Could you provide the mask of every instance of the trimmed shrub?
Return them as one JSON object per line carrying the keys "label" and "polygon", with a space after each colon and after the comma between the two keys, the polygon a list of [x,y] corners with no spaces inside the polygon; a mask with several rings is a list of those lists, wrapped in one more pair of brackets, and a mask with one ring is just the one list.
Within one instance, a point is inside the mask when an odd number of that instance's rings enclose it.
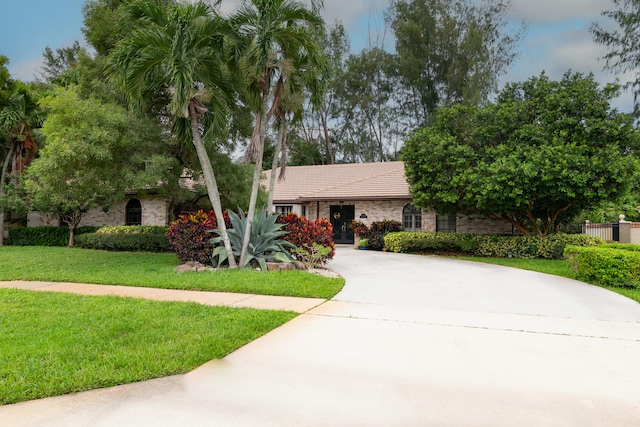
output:
{"label": "trimmed shrub", "polygon": [[[322,219],[310,220],[304,217],[300,217],[294,213],[279,215],[277,222],[283,225],[283,230],[288,233],[282,237],[297,247],[306,251],[309,257],[314,256],[318,252],[314,247],[315,244],[331,249],[329,253],[321,256],[321,263],[325,263],[334,257],[335,253],[335,244],[333,240],[333,229],[331,223],[326,219]],[[296,260],[304,262],[305,257],[295,253],[292,254]]]}
{"label": "trimmed shrub", "polygon": [[622,243],[612,243],[610,244],[606,244],[605,247],[615,249],[625,250],[637,252],[640,252],[640,244]]}
{"label": "trimmed shrub", "polygon": [[439,251],[443,250],[450,251],[472,252],[477,246],[473,234],[463,234],[439,232],[440,233],[416,232],[396,232],[385,235],[385,246],[388,251],[409,253]]}
{"label": "trimmed shrub", "polygon": [[393,220],[385,220],[373,222],[369,227],[357,220],[352,220],[351,227],[354,233],[360,237],[368,240],[368,249],[377,250],[381,250],[385,249],[385,236],[390,233],[398,232],[402,232],[402,226],[400,222]]}
{"label": "trimmed shrub", "polygon": [[509,236],[474,234],[441,233],[413,232],[389,233],[385,238],[385,245],[388,250],[395,252],[420,252],[443,251],[457,251],[480,257],[502,257],[556,259],[562,259],[564,250],[567,245],[586,246],[600,245],[604,243],[600,238],[584,235],[574,235],[558,234],[545,237],[535,236]]}
{"label": "trimmed shrub", "polygon": [[[69,242],[69,228],[66,226],[55,227],[47,226],[39,226],[37,227],[18,227],[9,229],[9,236],[6,242],[7,245],[18,246],[67,246]],[[74,234],[76,238],[83,234],[95,232],[99,227],[87,226],[77,227]]]}
{"label": "trimmed shrub", "polygon": [[608,247],[609,246],[597,247],[588,247],[566,246],[564,253],[565,257],[568,261],[571,267],[577,274],[578,279],[601,286],[609,286],[635,288],[640,288],[640,252],[630,250]]}
{"label": "trimmed shrub", "polygon": [[104,226],[99,228],[95,233],[106,234],[149,234],[162,235],[166,234],[168,230],[168,226],[155,226],[133,225],[128,226]]}
{"label": "trimmed shrub", "polygon": [[[184,263],[190,261],[197,261],[203,264],[210,264],[214,247],[210,242],[211,238],[216,236],[209,231],[218,228],[216,218],[213,210],[206,212],[201,210],[195,213],[180,215],[179,218],[171,223],[166,234],[167,239],[174,252],[180,261]],[[224,212],[224,218],[227,228],[231,228],[231,223],[227,212]]]}
{"label": "trimmed shrub", "polygon": [[105,233],[97,232],[80,235],[76,239],[76,246],[83,248],[91,249],[117,251],[134,251],[157,252],[171,252],[172,248],[164,234],[152,233]]}

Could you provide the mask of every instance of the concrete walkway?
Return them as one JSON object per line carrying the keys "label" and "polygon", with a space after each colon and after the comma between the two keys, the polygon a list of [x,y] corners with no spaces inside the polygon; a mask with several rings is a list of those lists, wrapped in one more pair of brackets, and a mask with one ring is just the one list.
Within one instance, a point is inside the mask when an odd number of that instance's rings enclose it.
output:
{"label": "concrete walkway", "polygon": [[567,279],[500,267],[453,260],[362,251],[341,247],[330,267],[348,279],[344,290],[334,298],[220,360],[210,362],[188,374],[72,395],[0,407],[0,426],[416,426],[639,426],[640,418],[640,304],[600,288]]}
{"label": "concrete walkway", "polygon": [[162,289],[125,286],[101,285],[70,283],[19,281],[0,282],[0,288],[14,288],[40,291],[61,292],[90,295],[109,295],[125,297],[143,298],[155,300],[166,301],[196,302],[207,305],[222,305],[232,307],[246,307],[262,309],[281,310],[303,313],[323,303],[325,299],[273,296],[233,293],[196,291]]}

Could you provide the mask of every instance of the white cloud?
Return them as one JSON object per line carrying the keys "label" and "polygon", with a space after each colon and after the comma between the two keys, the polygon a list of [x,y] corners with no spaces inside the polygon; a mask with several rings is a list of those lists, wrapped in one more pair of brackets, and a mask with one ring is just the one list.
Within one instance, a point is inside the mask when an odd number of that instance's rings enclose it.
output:
{"label": "white cloud", "polygon": [[44,64],[42,57],[38,59],[28,61],[13,63],[10,62],[8,68],[12,79],[24,81],[34,81],[40,74],[42,68]]}
{"label": "white cloud", "polygon": [[529,24],[534,25],[556,23],[569,20],[582,19],[592,20],[598,18],[603,10],[610,10],[614,8],[612,0],[513,0],[511,9],[508,15],[509,18],[517,21],[523,20]]}

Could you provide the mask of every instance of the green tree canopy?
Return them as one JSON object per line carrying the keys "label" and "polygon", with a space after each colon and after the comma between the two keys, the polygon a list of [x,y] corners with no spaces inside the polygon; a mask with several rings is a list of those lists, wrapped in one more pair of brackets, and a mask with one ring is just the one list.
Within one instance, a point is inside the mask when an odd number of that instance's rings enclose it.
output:
{"label": "green tree canopy", "polygon": [[33,84],[26,84],[22,82],[9,80],[5,90],[0,99],[0,142],[2,147],[0,151],[3,160],[0,175],[0,199],[4,199],[0,207],[0,245],[3,245],[4,221],[4,208],[11,210],[16,207],[16,203],[5,203],[5,196],[9,178],[11,177],[11,188],[15,188],[19,183],[19,179],[25,169],[36,156],[38,149],[38,144],[34,129],[39,128],[44,120],[44,115],[37,103],[41,95],[40,90]]}
{"label": "green tree canopy", "polygon": [[478,214],[509,222],[525,234],[545,235],[553,231],[559,222],[572,218],[581,211],[608,201],[615,201],[623,197],[636,185],[638,174],[638,147],[639,135],[631,116],[612,110],[609,103],[619,92],[619,86],[609,85],[601,89],[592,77],[568,72],[560,81],[551,81],[543,74],[522,83],[509,84],[501,93],[495,105],[482,108],[459,106],[439,110],[434,125],[418,129],[406,143],[403,152],[407,175],[416,206],[432,209],[442,213]]}
{"label": "green tree canopy", "polygon": [[178,4],[164,7],[160,2],[132,3],[125,7],[123,24],[135,29],[118,43],[110,55],[113,75],[121,88],[127,93],[130,100],[142,107],[161,90],[170,94],[164,107],[171,122],[174,135],[185,146],[193,144],[203,172],[209,197],[219,223],[231,266],[235,268],[235,262],[222,217],[223,213],[217,181],[202,136],[202,131],[223,130],[227,128],[229,107],[233,100],[235,92],[230,82],[225,53],[225,42],[234,36],[228,24],[206,3],[200,1],[194,4]]}
{"label": "green tree canopy", "polygon": [[243,0],[239,9],[231,18],[231,24],[241,39],[241,70],[246,81],[246,91],[248,104],[255,114],[255,123],[250,145],[247,150],[247,158],[254,160],[255,166],[243,245],[239,263],[244,266],[259,191],[266,130],[268,124],[278,111],[284,92],[285,83],[292,77],[292,73],[301,71],[301,67],[318,68],[323,56],[316,36],[322,29],[324,23],[319,13],[324,3],[320,0],[312,0],[310,9],[304,2],[296,0]]}
{"label": "green tree canopy", "polygon": [[639,35],[640,19],[640,0],[612,0],[617,9],[602,12],[603,15],[612,19],[618,24],[618,29],[613,30],[594,23],[590,29],[596,42],[608,47],[609,51],[604,57],[606,64],[605,68],[621,73],[629,72],[635,74],[635,80],[626,83],[624,88],[631,88],[634,93],[636,115],[640,113],[640,67],[640,39]]}
{"label": "green tree canopy", "polygon": [[58,89],[54,94],[42,99],[40,104],[50,111],[42,129],[47,142],[39,157],[35,159],[25,174],[25,186],[36,210],[57,215],[69,226],[71,233],[69,245],[73,246],[73,232],[85,212],[98,206],[106,207],[124,195],[126,189],[154,188],[162,177],[150,175],[147,171],[162,170],[164,167],[153,167],[154,163],[166,162],[166,158],[150,155],[150,147],[161,137],[155,126],[132,125],[132,119],[125,109],[114,104],[105,104],[91,98],[83,100],[72,87],[68,89]]}
{"label": "green tree canopy", "polygon": [[515,47],[521,36],[521,31],[509,32],[505,15],[511,4],[511,0],[489,0],[479,4],[470,0],[392,0],[387,15],[387,20],[396,37],[397,71],[407,91],[406,114],[411,114],[418,125],[423,125],[436,108],[461,103],[469,105],[479,105],[487,102],[492,92],[497,89],[498,78],[505,72],[516,56]]}

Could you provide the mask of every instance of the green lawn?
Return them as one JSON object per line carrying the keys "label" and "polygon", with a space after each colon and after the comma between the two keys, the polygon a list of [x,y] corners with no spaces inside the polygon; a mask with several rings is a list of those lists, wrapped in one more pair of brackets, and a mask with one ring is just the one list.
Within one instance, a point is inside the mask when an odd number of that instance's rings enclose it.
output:
{"label": "green lawn", "polygon": [[329,299],[339,292],[344,285],[344,279],[334,279],[299,271],[279,272],[261,272],[245,270],[221,270],[214,272],[186,273],[175,273],[174,269],[179,263],[174,254],[166,254],[99,251],[75,248],[47,247],[20,247],[2,246],[0,250],[0,280],[28,280],[104,284],[175,289],[214,291],[320,298]]}
{"label": "green lawn", "polygon": [[238,348],[292,319],[297,315],[290,312],[206,306],[194,303],[154,301],[106,296],[87,296],[0,288],[0,405],[133,382],[187,372],[212,359],[221,358]]}
{"label": "green lawn", "polygon": [[[576,279],[576,273],[570,268],[568,263],[564,260],[523,259],[495,258],[467,257],[458,257],[458,259],[487,263],[535,271],[569,278]],[[603,287],[609,290],[623,295],[640,303],[640,289],[632,289],[617,287]]]}
{"label": "green lawn", "polygon": [[[129,298],[86,296],[0,288],[0,405],[144,380],[187,372],[210,360],[222,357],[296,316],[290,312],[206,306],[194,303],[153,301]],[[0,280],[30,280],[103,284],[309,297],[332,298],[344,285],[344,279],[332,279],[304,272],[261,272],[242,270],[175,274],[174,269],[179,263],[173,254],[126,253],[52,247],[16,247],[0,246]]]}

